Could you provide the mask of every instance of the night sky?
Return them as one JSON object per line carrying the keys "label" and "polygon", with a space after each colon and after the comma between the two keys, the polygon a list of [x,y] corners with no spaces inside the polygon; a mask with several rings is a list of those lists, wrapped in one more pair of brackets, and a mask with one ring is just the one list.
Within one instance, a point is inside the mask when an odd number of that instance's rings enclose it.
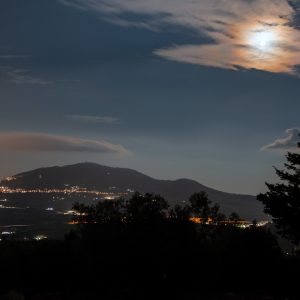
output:
{"label": "night sky", "polygon": [[264,182],[276,180],[272,166],[282,166],[285,151],[295,149],[300,129],[300,1],[294,0],[121,0],[0,0],[0,177],[39,167],[90,161],[106,165],[131,168],[160,179],[174,179],[186,177],[223,191],[254,194],[265,190]]}

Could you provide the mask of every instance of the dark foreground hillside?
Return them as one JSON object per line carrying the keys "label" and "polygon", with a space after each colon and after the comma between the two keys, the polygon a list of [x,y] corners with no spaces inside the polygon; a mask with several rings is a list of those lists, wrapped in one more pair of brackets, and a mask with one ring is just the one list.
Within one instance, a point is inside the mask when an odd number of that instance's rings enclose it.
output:
{"label": "dark foreground hillside", "polygon": [[[73,208],[79,213],[73,217],[78,224],[76,229],[68,234],[63,241],[1,241],[0,246],[0,272],[1,280],[0,291],[1,299],[157,299],[202,299],[206,300],[233,299],[239,300],[248,299],[299,299],[298,281],[300,277],[300,257],[295,254],[287,255],[280,249],[273,235],[262,227],[251,226],[243,229],[236,226],[236,222],[224,224],[224,216],[219,214],[216,209],[207,202],[204,194],[191,197],[191,206],[172,208],[167,215],[168,205],[163,198],[150,194],[145,195],[136,195],[124,205],[118,201],[106,201],[93,206],[77,204]],[[190,222],[190,213],[200,217],[200,223]]]}
{"label": "dark foreground hillside", "polygon": [[1,283],[1,294],[5,295],[12,291],[18,291],[28,299],[152,299],[156,298],[175,299],[300,299],[297,283],[299,278],[299,258],[283,256],[272,237],[262,230],[244,230],[229,228],[197,233],[187,224],[173,224],[150,228],[146,225],[123,229],[121,234],[117,228],[112,227],[102,228],[97,237],[87,236],[80,238],[70,235],[66,241],[62,242],[57,241],[4,243],[0,245]]}

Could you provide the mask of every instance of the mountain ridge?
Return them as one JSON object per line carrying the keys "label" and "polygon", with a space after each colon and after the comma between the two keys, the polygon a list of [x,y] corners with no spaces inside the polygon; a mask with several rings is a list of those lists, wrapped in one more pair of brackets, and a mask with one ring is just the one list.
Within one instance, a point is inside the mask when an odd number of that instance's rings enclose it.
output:
{"label": "mountain ridge", "polygon": [[266,219],[266,215],[264,214],[262,205],[256,200],[255,196],[223,192],[216,189],[205,186],[194,180],[186,178],[181,178],[174,180],[168,180],[156,179],[145,174],[132,169],[106,166],[91,162],[83,162],[75,164],[61,166],[45,167],[19,173],[13,176],[14,180],[2,180],[0,184],[13,188],[63,188],[67,186],[79,186],[83,188],[107,191],[124,192],[130,190],[138,191],[142,193],[149,192],[159,194],[166,198],[172,204],[181,204],[185,203],[190,195],[195,192],[205,191],[211,200],[220,204],[222,210],[227,214],[233,211],[237,212],[244,218],[249,220],[256,219]]}

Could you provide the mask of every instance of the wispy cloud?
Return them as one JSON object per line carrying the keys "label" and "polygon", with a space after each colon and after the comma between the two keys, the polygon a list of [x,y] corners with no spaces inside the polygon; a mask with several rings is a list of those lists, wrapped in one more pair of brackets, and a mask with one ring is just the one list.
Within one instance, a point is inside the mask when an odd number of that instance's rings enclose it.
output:
{"label": "wispy cloud", "polygon": [[39,85],[49,85],[53,83],[52,81],[44,79],[44,78],[35,77],[30,74],[30,70],[26,69],[9,67],[7,66],[0,66],[0,71],[5,74],[10,81],[16,84],[20,84]]}
{"label": "wispy cloud", "polygon": [[299,136],[300,132],[300,128],[296,127],[295,128],[291,128],[286,130],[285,133],[286,133],[286,137],[276,139],[275,141],[270,144],[266,145],[261,149],[263,150],[275,149],[282,150],[295,151],[299,151],[299,149],[296,145],[300,142],[300,138]]}
{"label": "wispy cloud", "polygon": [[121,145],[113,144],[103,140],[88,139],[84,139],[70,136],[54,135],[26,132],[19,133],[13,132],[11,133],[0,133],[0,150],[5,151],[26,151],[49,152],[78,152],[101,153],[123,154],[127,154],[130,152]]}
{"label": "wispy cloud", "polygon": [[83,122],[90,123],[96,123],[111,124],[115,124],[119,122],[119,119],[114,117],[104,116],[85,115],[68,115],[67,118],[71,120]]}
{"label": "wispy cloud", "polygon": [[[295,23],[300,4],[298,0],[203,0],[199,1],[191,0],[138,0],[58,0],[62,3],[98,12],[105,20],[109,20],[121,26],[138,26],[150,28],[154,30],[164,30],[172,25],[185,27],[199,33],[199,37],[205,35],[211,39],[214,43],[194,45],[170,45],[163,49],[154,49],[155,54],[164,58],[181,62],[236,70],[240,68],[265,70],[271,72],[283,72],[296,75],[296,66],[300,64],[300,32]],[[141,15],[135,20],[125,18],[129,14]],[[159,15],[159,19],[154,17]]]}

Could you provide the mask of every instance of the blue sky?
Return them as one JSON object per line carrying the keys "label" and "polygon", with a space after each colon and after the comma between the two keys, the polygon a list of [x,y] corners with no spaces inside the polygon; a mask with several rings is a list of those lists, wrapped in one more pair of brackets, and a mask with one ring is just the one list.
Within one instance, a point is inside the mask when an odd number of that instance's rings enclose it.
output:
{"label": "blue sky", "polygon": [[[207,185],[225,191],[255,194],[264,190],[264,181],[276,180],[272,166],[282,166],[284,151],[294,149],[299,131],[300,85],[297,54],[300,46],[300,33],[298,29],[298,2],[253,0],[245,5],[245,1],[220,1],[217,10],[212,1],[178,1],[153,1],[151,6],[144,0],[105,1],[3,0],[0,4],[0,177],[36,167],[67,164],[82,161],[92,161],[107,165],[133,168],[154,177],[169,179],[188,177]],[[247,39],[239,32],[243,29],[250,32]]]}

